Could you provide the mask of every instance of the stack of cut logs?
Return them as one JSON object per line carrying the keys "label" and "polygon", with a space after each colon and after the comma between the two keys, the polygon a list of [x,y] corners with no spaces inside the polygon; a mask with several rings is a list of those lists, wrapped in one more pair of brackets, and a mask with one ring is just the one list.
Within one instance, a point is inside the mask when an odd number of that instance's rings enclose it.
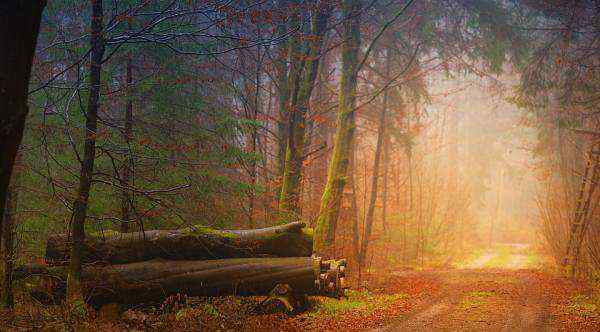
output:
{"label": "stack of cut logs", "polygon": [[[295,294],[308,295],[322,295],[338,297],[343,293],[346,262],[342,260],[323,261],[317,257],[312,257],[312,236],[303,230],[304,224],[297,222],[279,226],[249,230],[219,230],[198,226],[175,230],[155,230],[131,233],[117,233],[102,237],[89,237],[85,240],[82,261],[84,265],[82,276],[86,299],[91,304],[99,306],[109,303],[128,305],[158,301],[175,294],[185,294],[189,296],[250,295],[266,295],[278,286],[284,285]],[[47,243],[46,256],[47,267],[23,267],[17,273],[24,276],[41,274],[48,277],[41,289],[53,300],[64,298],[71,240],[64,234],[50,236]]]}

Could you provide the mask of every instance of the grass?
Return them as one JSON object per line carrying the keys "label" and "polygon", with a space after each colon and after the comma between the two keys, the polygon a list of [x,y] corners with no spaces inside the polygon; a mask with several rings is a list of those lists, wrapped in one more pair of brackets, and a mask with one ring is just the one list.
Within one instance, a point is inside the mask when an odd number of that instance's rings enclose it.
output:
{"label": "grass", "polygon": [[530,252],[527,252],[527,266],[532,267],[537,267],[541,265],[541,260],[538,254],[532,251],[528,251]]}
{"label": "grass", "polygon": [[388,306],[400,301],[407,299],[407,295],[402,293],[398,294],[373,294],[367,291],[361,291],[349,290],[347,293],[347,298],[341,299],[340,300],[328,298],[317,298],[312,308],[308,314],[308,316],[314,318],[322,316],[326,316],[335,317],[351,311],[357,311],[367,315],[373,312],[376,308]]}
{"label": "grass", "polygon": [[465,257],[461,259],[452,264],[457,268],[465,268],[469,267],[472,263],[474,261],[484,254],[485,252],[482,248],[477,248]]}
{"label": "grass", "polygon": [[[469,256],[455,264],[456,267],[461,268],[469,268],[473,267],[480,268],[507,268],[515,266],[518,268],[525,267],[539,267],[542,263],[542,258],[533,250],[528,246],[518,246],[510,244],[498,243],[491,248],[474,250]],[[486,261],[486,257],[490,259]],[[483,260],[481,263],[478,261]]]}
{"label": "grass", "polygon": [[487,262],[484,266],[484,267],[489,268],[495,268],[507,266],[511,253],[511,249],[505,246],[504,246],[499,245],[494,248],[495,256]]}
{"label": "grass", "polygon": [[461,301],[460,306],[461,309],[466,310],[476,308],[481,306],[487,303],[487,299],[495,294],[493,292],[485,291],[474,291],[469,293],[468,293],[466,298]]}
{"label": "grass", "polygon": [[585,295],[579,294],[572,297],[570,303],[567,307],[567,311],[573,314],[584,317],[591,317],[595,318],[600,317],[600,299],[595,299]]}

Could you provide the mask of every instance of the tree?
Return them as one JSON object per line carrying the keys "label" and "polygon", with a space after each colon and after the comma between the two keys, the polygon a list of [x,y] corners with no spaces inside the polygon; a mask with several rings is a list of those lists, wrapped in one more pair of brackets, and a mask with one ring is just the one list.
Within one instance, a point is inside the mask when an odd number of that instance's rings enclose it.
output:
{"label": "tree", "polygon": [[[120,228],[121,232],[128,232],[130,229],[129,224],[134,216],[134,200],[133,193],[131,189],[132,171],[134,167],[134,160],[132,154],[131,148],[133,137],[133,101],[134,97],[133,88],[133,51],[127,55],[126,66],[126,103],[123,121],[124,125],[123,132],[123,138],[126,144],[127,151],[125,160],[122,166],[121,182],[122,186],[121,195],[121,223]],[[131,31],[131,19],[128,23],[129,30]]]}
{"label": "tree", "polygon": [[92,11],[91,16],[91,35],[90,39],[91,49],[90,71],[89,75],[90,87],[86,116],[84,136],[84,150],[77,193],[73,207],[73,213],[71,223],[71,234],[73,243],[71,251],[68,284],[68,300],[74,303],[82,300],[81,272],[82,268],[81,257],[85,235],[85,222],[90,191],[93,178],[95,155],[99,101],[101,85],[101,73],[104,50],[103,29],[103,0],[91,0]]}
{"label": "tree", "polygon": [[5,209],[13,166],[21,142],[26,119],[29,109],[27,103],[28,90],[33,58],[35,50],[42,12],[46,4],[44,0],[9,0],[0,2],[0,152],[0,204],[0,219],[5,216]]}
{"label": "tree", "polygon": [[0,292],[0,306],[1,306],[7,309],[12,309],[14,305],[13,284],[13,272],[15,256],[15,225],[16,209],[18,197],[17,198],[18,192],[15,184],[17,181],[18,176],[14,176],[16,172],[13,172],[13,180],[9,190],[5,207],[2,228],[4,228],[0,232],[0,249],[2,265],[2,282]]}
{"label": "tree", "polygon": [[290,77],[292,95],[289,102],[287,117],[288,121],[287,128],[288,128],[284,170],[279,205],[279,209],[286,215],[296,219],[300,214],[300,200],[302,173],[302,167],[304,159],[306,126],[310,100],[317,76],[321,57],[321,52],[328,20],[331,13],[331,8],[327,1],[319,1],[315,6],[312,15],[310,36],[305,37],[310,40],[305,47],[305,53],[295,57],[294,61],[300,63],[293,65],[299,67],[296,77]]}
{"label": "tree", "polygon": [[342,54],[342,67],[339,97],[339,106],[337,114],[337,125],[332,154],[328,169],[327,182],[323,193],[319,215],[316,223],[314,239],[314,253],[327,255],[334,237],[334,224],[338,218],[343,191],[347,180],[347,173],[351,148],[353,143],[355,127],[356,98],[358,67],[358,55],[361,42],[360,23],[361,0],[343,0],[342,5],[342,13],[344,19]]}
{"label": "tree", "polygon": [[[280,42],[276,49],[275,72],[276,70],[276,85],[278,98],[277,139],[277,175],[283,176],[285,165],[285,155],[287,138],[286,124],[288,121],[287,107],[289,100],[288,73],[289,72],[287,60],[289,57],[289,39],[284,42]],[[280,0],[276,2],[281,10],[279,20],[277,24],[277,33],[283,36],[288,26],[286,18],[285,20],[283,10],[288,9],[289,4],[287,0]]]}
{"label": "tree", "polygon": [[[375,206],[379,193],[378,189],[380,165],[384,151],[385,139],[387,134],[386,127],[388,108],[388,91],[386,90],[383,95],[383,103],[379,118],[377,130],[377,137],[375,154],[373,164],[373,173],[371,187],[371,192],[365,220],[365,227],[359,253],[357,258],[361,267],[365,262],[368,246],[372,230],[374,216]],[[387,78],[389,76],[391,57],[391,50],[386,48],[385,63],[385,74]]]}

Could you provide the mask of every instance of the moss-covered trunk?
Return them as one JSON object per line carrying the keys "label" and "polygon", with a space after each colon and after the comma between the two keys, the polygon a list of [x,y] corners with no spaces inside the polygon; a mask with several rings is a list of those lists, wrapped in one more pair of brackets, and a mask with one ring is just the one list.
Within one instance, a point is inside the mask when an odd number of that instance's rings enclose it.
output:
{"label": "moss-covered trunk", "polygon": [[342,68],[339,97],[339,106],[337,120],[337,127],[332,154],[328,170],[328,178],[322,197],[320,210],[315,229],[314,251],[325,256],[330,255],[334,234],[333,226],[338,217],[343,190],[347,180],[347,173],[351,148],[354,139],[358,57],[360,45],[360,14],[361,6],[359,0],[345,0],[342,2],[344,21],[344,29],[342,51]]}
{"label": "moss-covered trunk", "polygon": [[[80,259],[82,263],[99,263],[120,264],[144,261],[158,258],[174,260],[187,260],[256,257],[279,257],[310,256],[312,252],[312,236],[304,231],[302,222],[259,229],[243,230],[218,230],[201,226],[193,226],[177,230],[154,230],[142,232],[122,233],[105,237],[88,236],[82,244]],[[46,261],[52,265],[62,265],[69,261],[69,252],[70,242],[67,234],[57,234],[49,237],[46,248]]]}
{"label": "moss-covered trunk", "polygon": [[284,170],[279,205],[280,211],[291,220],[299,218],[300,212],[300,201],[303,159],[305,148],[305,135],[306,119],[309,108],[309,104],[314,87],[318,71],[324,37],[328,20],[331,14],[331,8],[327,1],[321,1],[312,13],[311,36],[305,61],[302,56],[297,61],[302,62],[298,77],[292,79],[300,82],[293,82],[292,87],[298,85],[297,92],[291,98],[288,114],[289,118]]}
{"label": "moss-covered trunk", "polygon": [[84,136],[84,149],[77,193],[73,206],[73,214],[71,224],[71,232],[73,241],[71,251],[71,257],[68,282],[68,300],[75,302],[81,300],[82,296],[81,291],[81,255],[85,236],[84,225],[86,217],[89,194],[91,188],[94,165],[100,91],[101,69],[104,50],[104,42],[102,33],[103,27],[103,9],[102,0],[91,0],[91,35],[90,39],[91,49],[90,72],[90,92],[88,98]]}

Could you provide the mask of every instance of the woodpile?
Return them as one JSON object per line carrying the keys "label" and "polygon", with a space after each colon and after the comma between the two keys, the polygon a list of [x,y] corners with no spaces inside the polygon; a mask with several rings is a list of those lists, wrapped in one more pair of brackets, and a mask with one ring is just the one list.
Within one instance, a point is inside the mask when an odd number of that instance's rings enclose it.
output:
{"label": "woodpile", "polygon": [[[241,296],[270,295],[276,288],[289,290],[289,296],[321,295],[335,297],[344,295],[346,260],[323,261],[317,257],[311,257],[312,236],[303,230],[303,223],[291,223],[285,225],[253,230],[219,230],[197,227],[175,230],[155,230],[142,233],[121,233],[103,238],[88,238],[85,243],[83,281],[87,302],[95,306],[117,303],[126,306],[162,301],[166,297],[177,294],[185,294],[189,296],[210,296],[237,295]],[[70,244],[66,235],[55,235],[48,240],[46,256],[48,265],[22,267],[15,272],[15,277],[20,279],[35,275],[41,277],[40,283],[29,290],[41,302],[59,302],[65,299]]]}

